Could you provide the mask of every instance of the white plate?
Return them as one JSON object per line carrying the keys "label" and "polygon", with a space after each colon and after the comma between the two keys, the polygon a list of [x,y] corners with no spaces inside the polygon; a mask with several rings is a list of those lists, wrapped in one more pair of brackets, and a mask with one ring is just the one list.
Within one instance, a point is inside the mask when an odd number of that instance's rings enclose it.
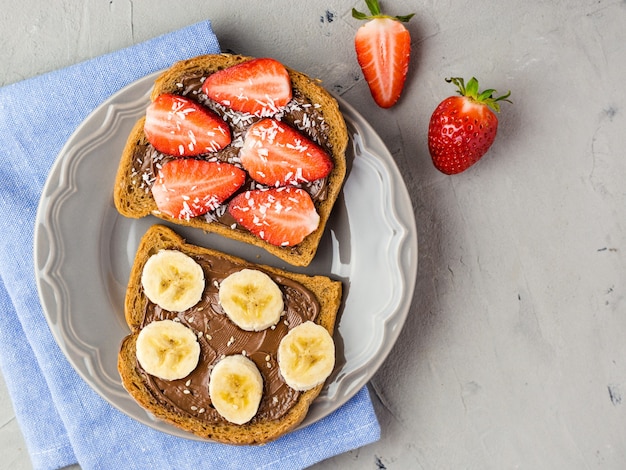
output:
{"label": "white plate", "polygon": [[[151,427],[177,436],[198,439],[193,435],[155,419],[136,404],[123,388],[116,368],[118,348],[122,339],[129,333],[123,311],[126,284],[139,240],[150,225],[163,222],[152,217],[137,220],[120,217],[113,204],[112,189],[120,155],[132,125],[144,113],[156,73],[125,87],[101,105],[87,118],[66,143],[52,169],[43,191],[37,215],[34,242],[35,273],[42,306],[53,335],[72,366],[91,387],[112,405],[133,418]],[[325,417],[349,400],[373,375],[389,353],[403,325],[412,299],[417,270],[417,239],[414,215],[406,187],[392,157],[374,130],[350,105],[338,98],[349,128],[348,174],[342,194],[337,202],[315,259],[308,268],[292,268],[263,250],[190,228],[172,227],[190,242],[225,251],[253,261],[313,274],[324,274],[343,281],[345,302],[339,316],[335,338],[338,356],[336,369],[322,392],[312,405],[302,427]]]}

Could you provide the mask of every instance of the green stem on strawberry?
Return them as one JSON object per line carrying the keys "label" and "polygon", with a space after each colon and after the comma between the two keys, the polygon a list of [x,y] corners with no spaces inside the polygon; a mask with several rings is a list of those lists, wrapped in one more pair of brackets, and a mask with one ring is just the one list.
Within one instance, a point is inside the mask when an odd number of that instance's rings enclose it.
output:
{"label": "green stem on strawberry", "polygon": [[451,78],[445,78],[446,82],[455,84],[459,88],[457,92],[461,95],[488,106],[496,112],[500,111],[499,101],[505,101],[511,103],[513,102],[508,99],[511,93],[510,89],[505,95],[495,98],[493,96],[496,91],[495,89],[488,89],[481,92],[479,90],[479,85],[477,79],[473,77],[465,84],[464,79],[459,77],[453,77]]}
{"label": "green stem on strawberry", "polygon": [[393,16],[382,14],[379,2],[378,0],[365,0],[369,10],[371,14],[368,15],[359,11],[354,8],[352,10],[352,15],[355,19],[364,20],[369,20],[379,18],[387,18],[395,20],[402,22],[408,22],[414,15],[414,13],[409,15]]}

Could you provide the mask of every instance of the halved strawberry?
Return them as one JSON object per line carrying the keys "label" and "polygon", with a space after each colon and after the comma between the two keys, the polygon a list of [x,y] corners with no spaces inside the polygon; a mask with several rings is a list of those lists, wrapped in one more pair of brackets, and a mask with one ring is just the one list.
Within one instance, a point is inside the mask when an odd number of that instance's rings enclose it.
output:
{"label": "halved strawberry", "polygon": [[147,107],[144,128],[144,132],[148,141],[160,152],[174,156],[194,156],[219,150],[231,142],[230,130],[226,122],[211,110],[186,97],[172,94],[161,94]]}
{"label": "halved strawberry", "polygon": [[236,111],[244,112],[261,117],[271,116],[283,109],[292,97],[291,80],[285,67],[279,62],[270,58],[258,58],[232,66],[209,75],[203,83],[202,90],[207,96],[215,101]]}
{"label": "halved strawberry", "polygon": [[165,163],[160,170],[156,181],[152,188],[152,194],[159,211],[175,218],[187,220],[215,209],[239,189],[246,180],[246,173],[232,164],[185,158],[171,160]]}
{"label": "halved strawberry", "polygon": [[388,108],[394,105],[400,97],[406,78],[410,57],[410,34],[402,23],[409,21],[414,14],[393,17],[388,15],[382,14],[378,0],[365,0],[371,15],[367,15],[353,8],[352,14],[355,19],[370,20],[358,29],[355,38],[355,48],[358,62],[370,89],[371,94],[376,103],[381,107]]}
{"label": "halved strawberry", "polygon": [[297,130],[282,122],[268,117],[255,123],[248,129],[240,153],[241,163],[255,181],[268,186],[275,186],[294,185],[305,182],[310,182],[328,176],[333,167],[332,159],[322,148]]}
{"label": "halved strawberry", "polygon": [[309,194],[302,189],[290,186],[286,187],[248,191],[237,195],[229,202],[228,211],[239,224],[260,238],[273,245],[280,246],[293,246],[299,244],[308,235],[317,229],[320,219]]}

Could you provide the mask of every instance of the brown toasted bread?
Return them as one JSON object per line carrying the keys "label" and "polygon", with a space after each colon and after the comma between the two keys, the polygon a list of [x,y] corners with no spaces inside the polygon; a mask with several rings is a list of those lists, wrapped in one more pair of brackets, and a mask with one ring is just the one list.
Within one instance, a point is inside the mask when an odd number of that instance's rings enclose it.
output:
{"label": "brown toasted bread", "polygon": [[[186,243],[177,233],[162,225],[154,225],[146,232],[139,245],[129,279],[125,303],[125,316],[131,332],[122,342],[118,359],[118,368],[124,387],[141,406],[158,418],[205,439],[229,444],[260,444],[276,439],[297,426],[305,417],[312,401],[320,394],[323,383],[305,392],[288,392],[293,398],[293,405],[272,418],[256,416],[248,424],[236,425],[209,415],[208,411],[212,411],[210,403],[195,402],[195,409],[201,408],[200,412],[191,412],[172,401],[159,389],[170,385],[153,386],[152,379],[139,365],[136,354],[136,342],[139,332],[151,320],[146,318],[150,309],[150,302],[143,292],[141,281],[143,267],[150,256],[163,249],[179,250],[197,260],[203,266],[207,280],[204,297],[211,297],[214,281],[207,275],[218,264],[228,266],[228,270],[249,268],[262,270],[269,275],[284,289],[290,283],[295,283],[314,296],[319,305],[319,312],[313,321],[323,326],[332,335],[342,295],[342,283],[323,276],[310,276],[290,272],[267,266],[256,265],[239,258],[210,249]],[[217,314],[214,309],[201,307],[177,314],[162,310],[158,315],[161,319],[165,316],[182,322],[193,329],[205,343],[200,342],[201,348],[210,349],[218,347],[195,329],[196,324],[211,325]],[[215,361],[205,359],[194,372],[193,381],[206,387],[210,370]],[[268,356],[275,357],[273,352],[259,351],[264,358],[259,368],[265,381],[274,380],[282,381],[277,366],[273,376],[270,367],[265,367]],[[269,391],[273,386],[266,386],[263,398],[266,408],[276,402]],[[172,382],[172,387],[189,386],[191,381],[186,378],[178,382]],[[245,355],[255,359],[255,352],[249,344]],[[196,315],[195,323],[187,321],[190,315]],[[214,332],[215,336],[211,341],[217,341],[218,334]],[[203,349],[201,356],[205,356],[209,353]],[[272,415],[271,410],[266,411],[266,415]]]}
{"label": "brown toasted bread", "polygon": [[[188,219],[173,218],[159,212],[149,189],[151,183],[146,183],[139,171],[137,163],[151,147],[143,134],[144,117],[140,119],[131,131],[122,155],[116,178],[114,192],[114,202],[119,212],[126,217],[139,218],[152,215],[177,224],[191,226],[261,247],[283,260],[295,266],[308,266],[314,257],[333,207],[342,187],[346,173],[346,162],[345,155],[348,139],[347,128],[337,102],[317,81],[297,71],[287,68],[294,92],[308,103],[315,105],[315,112],[321,115],[324,129],[322,133],[316,136],[311,134],[312,130],[303,125],[300,130],[326,149],[332,159],[334,167],[327,179],[326,194],[314,203],[320,219],[318,228],[297,245],[286,247],[271,245],[241,227],[233,228],[232,224],[223,223],[203,217],[195,217]],[[224,68],[253,59],[245,56],[226,54],[200,56],[176,63],[156,79],[151,96],[152,101],[162,93],[184,93],[185,89],[181,82],[184,77],[204,77]]]}

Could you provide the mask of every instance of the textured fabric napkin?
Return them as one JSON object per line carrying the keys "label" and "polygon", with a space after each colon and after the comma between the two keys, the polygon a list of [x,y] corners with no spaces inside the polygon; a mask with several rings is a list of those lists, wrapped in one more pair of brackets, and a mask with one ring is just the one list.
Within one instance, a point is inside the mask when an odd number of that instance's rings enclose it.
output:
{"label": "textured fabric napkin", "polygon": [[232,446],[194,441],[175,437],[154,430],[137,422],[110,406],[77,375],[56,344],[48,327],[39,302],[33,266],[33,230],[39,198],[48,173],[59,151],[78,125],[104,100],[124,86],[154,71],[168,67],[174,61],[205,53],[219,52],[219,45],[209,22],[205,21],[126,49],[5,87],[0,89],[0,231],[0,365],[35,469],[58,468],[78,462],[85,469],[257,468],[274,469],[304,468],[329,457],[376,441],[381,433],[366,387],[339,410],[317,423],[264,446]]}

